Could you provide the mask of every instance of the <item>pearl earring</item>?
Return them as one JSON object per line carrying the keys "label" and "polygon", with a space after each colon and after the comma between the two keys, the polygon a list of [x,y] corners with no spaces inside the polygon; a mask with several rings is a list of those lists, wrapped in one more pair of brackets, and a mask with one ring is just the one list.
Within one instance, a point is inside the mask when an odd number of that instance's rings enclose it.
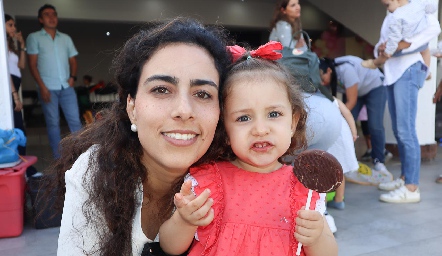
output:
{"label": "pearl earring", "polygon": [[295,135],[294,134],[293,130],[292,132],[291,130],[291,136]]}
{"label": "pearl earring", "polygon": [[136,124],[131,124],[131,128],[130,126],[132,132],[137,132],[137,128]]}

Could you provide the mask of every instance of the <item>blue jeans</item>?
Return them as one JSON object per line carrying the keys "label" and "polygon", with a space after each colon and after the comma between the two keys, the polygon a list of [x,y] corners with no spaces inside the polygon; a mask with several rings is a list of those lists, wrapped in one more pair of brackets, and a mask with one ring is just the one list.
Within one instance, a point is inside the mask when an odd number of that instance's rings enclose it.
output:
{"label": "blue jeans", "polygon": [[411,184],[418,185],[420,172],[421,156],[420,146],[417,135],[415,126],[417,110],[418,90],[423,87],[426,75],[426,66],[419,61],[408,68],[403,74],[400,79],[393,84],[387,87],[388,105],[392,123],[392,128],[398,144],[399,153],[401,164],[401,176],[405,176],[405,184]]}
{"label": "blue jeans", "polygon": [[385,133],[383,122],[385,107],[387,99],[386,87],[382,85],[372,90],[367,94],[358,98],[356,104],[351,112],[355,120],[356,120],[363,105],[366,105],[368,122],[368,128],[371,138],[372,149],[371,156],[373,160],[377,159],[382,163],[384,163]]}
{"label": "blue jeans", "polygon": [[75,132],[81,129],[82,126],[79,115],[79,111],[76,94],[74,88],[70,87],[65,89],[59,90],[50,90],[51,95],[50,102],[46,103],[41,98],[40,91],[39,93],[39,97],[46,123],[49,142],[55,158],[59,158],[59,143],[61,139],[60,124],[59,105],[62,110],[71,132]]}

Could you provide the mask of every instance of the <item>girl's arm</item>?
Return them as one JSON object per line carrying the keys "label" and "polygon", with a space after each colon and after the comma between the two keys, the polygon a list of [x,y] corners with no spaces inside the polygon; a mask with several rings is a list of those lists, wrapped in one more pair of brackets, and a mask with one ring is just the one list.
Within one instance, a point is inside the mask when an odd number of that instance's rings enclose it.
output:
{"label": "girl's arm", "polygon": [[20,44],[20,52],[18,58],[19,56],[18,66],[20,69],[24,69],[25,67],[26,52],[25,51],[25,43],[21,32],[18,32],[16,35],[16,37],[18,41]]}
{"label": "girl's arm", "polygon": [[338,103],[340,111],[343,116],[347,122],[350,128],[353,138],[354,142],[356,140],[358,136],[357,134],[357,130],[356,126],[355,121],[351,112],[350,111],[343,102],[336,98],[335,99]]}
{"label": "girl's arm", "polygon": [[164,222],[160,227],[159,234],[160,245],[164,252],[174,255],[182,254],[189,248],[192,242],[198,226],[205,226],[211,223],[214,217],[214,212],[212,208],[213,201],[210,197],[210,190],[207,189],[197,197],[193,193],[191,190],[192,182],[189,180],[182,184],[180,193],[176,194],[174,199],[176,210],[170,219]]}

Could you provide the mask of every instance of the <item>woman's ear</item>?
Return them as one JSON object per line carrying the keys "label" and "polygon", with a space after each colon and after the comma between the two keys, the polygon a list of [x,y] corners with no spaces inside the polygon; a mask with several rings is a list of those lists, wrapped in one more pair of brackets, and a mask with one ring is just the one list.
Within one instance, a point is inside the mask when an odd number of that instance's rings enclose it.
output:
{"label": "woman's ear", "polygon": [[127,101],[127,106],[126,108],[128,116],[132,124],[136,122],[136,114],[135,103],[135,99],[134,99],[129,95],[128,94]]}
{"label": "woman's ear", "polygon": [[329,68],[331,67],[327,68],[327,74],[332,74],[333,72],[331,68]]}

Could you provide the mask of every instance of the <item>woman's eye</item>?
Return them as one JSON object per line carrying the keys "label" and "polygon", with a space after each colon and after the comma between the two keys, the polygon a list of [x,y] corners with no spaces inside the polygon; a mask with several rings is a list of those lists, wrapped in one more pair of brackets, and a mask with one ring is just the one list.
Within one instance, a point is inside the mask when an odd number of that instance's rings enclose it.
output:
{"label": "woman's eye", "polygon": [[269,117],[272,118],[276,118],[280,116],[281,114],[282,113],[275,111],[273,111],[269,113]]}
{"label": "woman's eye", "polygon": [[152,92],[159,94],[167,94],[171,92],[166,88],[164,87],[156,87],[154,88],[153,88]]}
{"label": "woman's eye", "polygon": [[236,121],[241,122],[245,122],[250,120],[250,117],[246,116],[241,116],[237,118]]}
{"label": "woman's eye", "polygon": [[208,99],[212,98],[211,94],[210,94],[205,91],[199,91],[195,93],[195,96],[202,99]]}

